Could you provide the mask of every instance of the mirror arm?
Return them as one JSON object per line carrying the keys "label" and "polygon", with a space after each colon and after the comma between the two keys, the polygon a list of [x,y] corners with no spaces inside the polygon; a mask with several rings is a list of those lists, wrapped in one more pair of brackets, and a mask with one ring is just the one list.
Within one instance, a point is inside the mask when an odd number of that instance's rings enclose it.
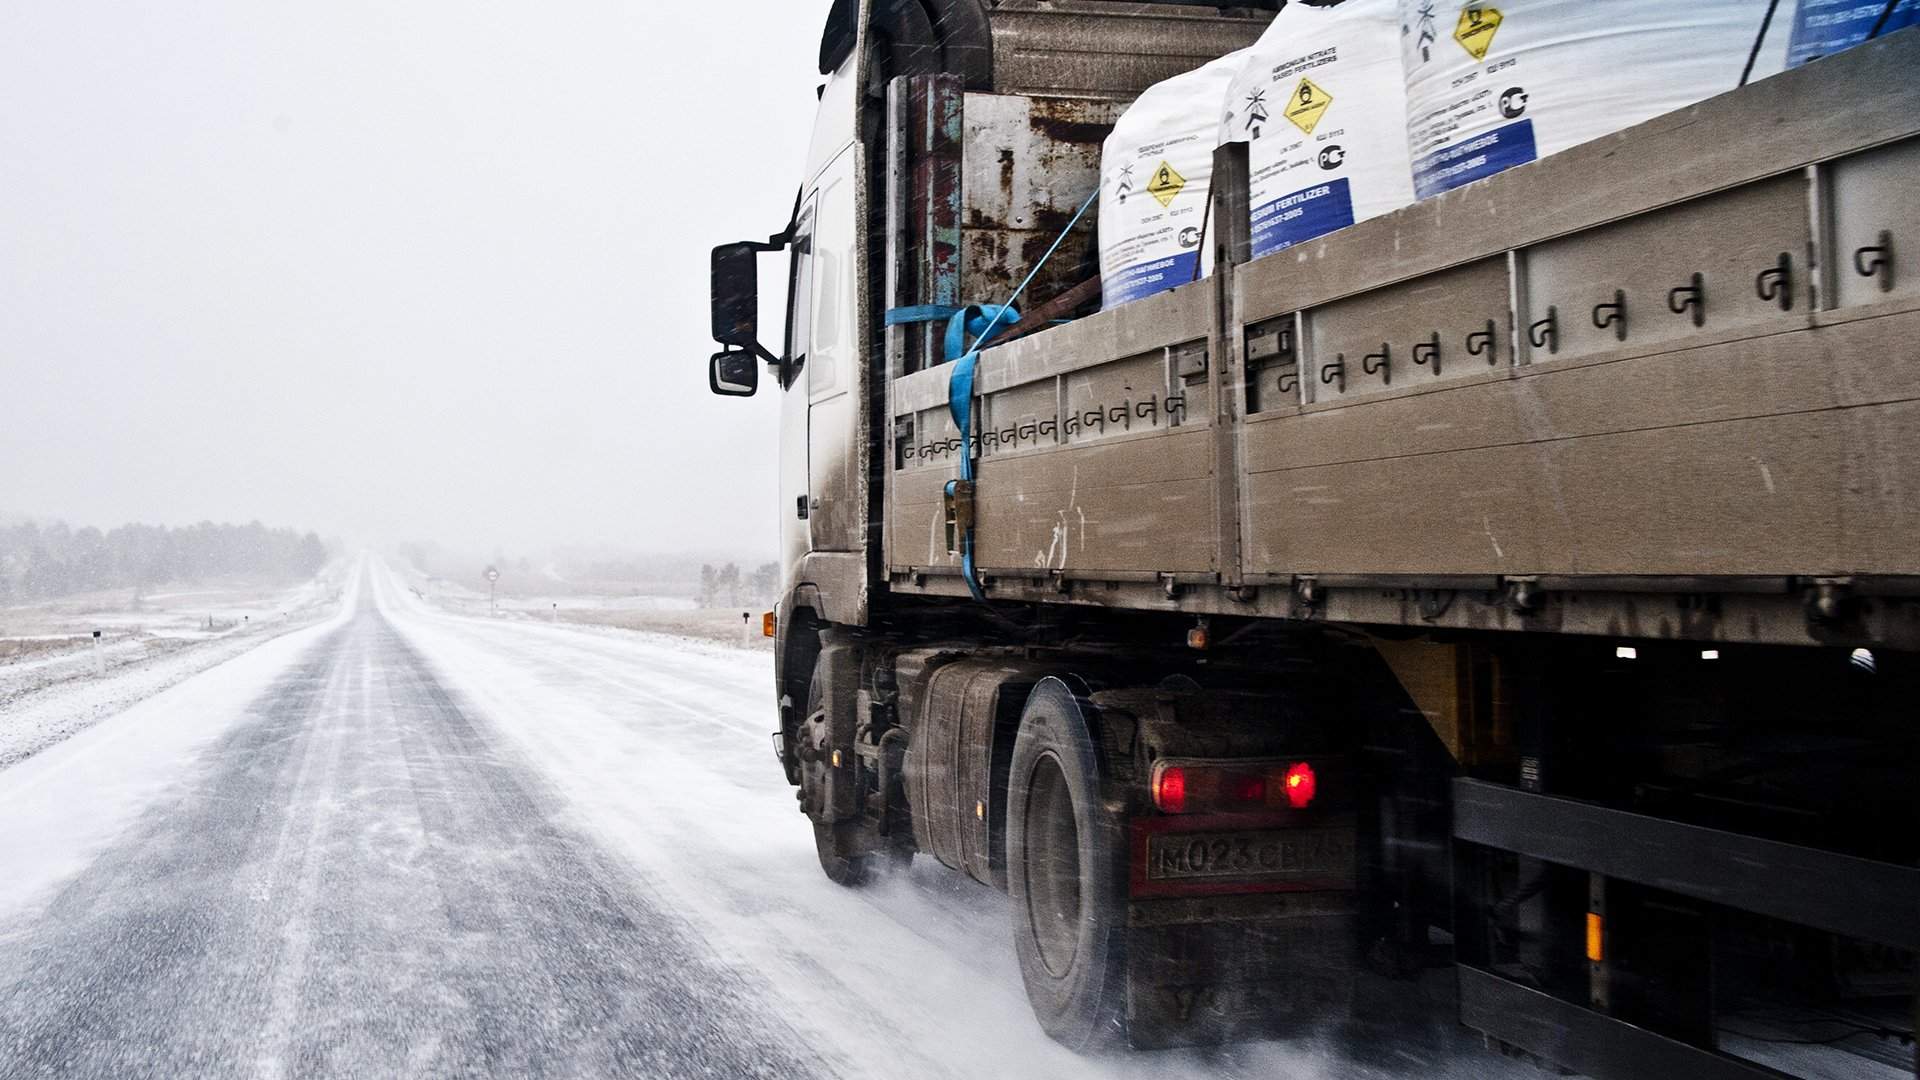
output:
{"label": "mirror arm", "polygon": [[785,249],[791,244],[793,236],[793,227],[789,226],[786,231],[770,236],[766,242],[750,241],[741,241],[740,244],[758,252],[777,252]]}

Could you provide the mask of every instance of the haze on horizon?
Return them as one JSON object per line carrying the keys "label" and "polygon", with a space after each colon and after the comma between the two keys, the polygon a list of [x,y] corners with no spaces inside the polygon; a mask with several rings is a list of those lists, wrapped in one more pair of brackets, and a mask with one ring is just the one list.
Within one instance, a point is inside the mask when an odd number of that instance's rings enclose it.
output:
{"label": "haze on horizon", "polygon": [[713,6],[586,1],[564,5],[163,3],[72,2],[0,8],[0,461],[0,513],[89,525],[257,520],[366,541],[426,540],[473,549],[575,544],[635,550],[772,552],[775,524],[773,396],[718,400],[707,393],[707,250],[717,242],[777,232],[790,210],[813,108],[815,43],[826,3],[760,0],[719,19]]}

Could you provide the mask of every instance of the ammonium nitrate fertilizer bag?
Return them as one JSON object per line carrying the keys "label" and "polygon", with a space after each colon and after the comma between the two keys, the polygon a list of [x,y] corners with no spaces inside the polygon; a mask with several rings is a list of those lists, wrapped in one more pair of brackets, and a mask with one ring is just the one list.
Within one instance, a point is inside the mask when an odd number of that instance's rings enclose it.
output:
{"label": "ammonium nitrate fertilizer bag", "polygon": [[1287,4],[1252,48],[1232,87],[1222,139],[1248,142],[1251,249],[1254,257],[1281,250],[1413,202],[1406,146],[1404,82],[1400,52],[1398,0],[1347,0],[1324,6]]}
{"label": "ammonium nitrate fertilizer bag", "polygon": [[1791,28],[1786,61],[1787,66],[1797,66],[1863,43],[1877,29],[1881,36],[1920,23],[1920,0],[1897,0],[1890,12],[1884,0],[1798,0]]}
{"label": "ammonium nitrate fertilizer bag", "polygon": [[1210,177],[1225,96],[1244,54],[1238,51],[1148,88],[1123,114],[1103,144],[1099,226],[1099,247],[1104,307],[1109,308],[1198,279],[1209,267],[1203,262]]}
{"label": "ammonium nitrate fertilizer bag", "polygon": [[1768,0],[1516,0],[1495,4],[1399,0],[1402,60],[1406,79],[1408,143],[1415,191],[1421,199],[1606,135],[1736,87],[1767,12]]}

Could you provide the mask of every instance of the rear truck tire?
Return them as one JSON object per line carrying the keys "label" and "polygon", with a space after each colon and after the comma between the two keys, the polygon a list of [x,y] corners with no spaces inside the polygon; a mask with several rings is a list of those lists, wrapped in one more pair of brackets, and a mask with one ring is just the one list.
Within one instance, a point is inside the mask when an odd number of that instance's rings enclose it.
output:
{"label": "rear truck tire", "polygon": [[1126,1037],[1126,969],[1125,816],[1103,797],[1104,776],[1086,705],[1057,678],[1047,678],[1034,689],[1025,706],[1010,765],[1006,838],[1009,893],[1012,897],[1015,948],[1028,999],[1043,1030],[1056,1041],[1078,1052],[1123,1045]]}

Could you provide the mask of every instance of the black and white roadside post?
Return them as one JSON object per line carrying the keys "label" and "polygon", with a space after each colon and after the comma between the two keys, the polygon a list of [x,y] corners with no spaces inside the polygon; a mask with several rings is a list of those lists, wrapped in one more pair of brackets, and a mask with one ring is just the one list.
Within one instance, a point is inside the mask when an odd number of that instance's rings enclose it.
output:
{"label": "black and white roadside post", "polygon": [[499,577],[499,571],[490,564],[484,572],[489,584],[490,617],[497,617],[496,584]]}
{"label": "black and white roadside post", "polygon": [[752,643],[750,619],[751,613],[742,611],[742,637],[741,641],[742,647],[751,647]]}
{"label": "black and white roadside post", "polygon": [[552,602],[552,612],[550,618],[550,623],[557,624],[557,602]]}
{"label": "black and white roadside post", "polygon": [[92,631],[93,659],[94,673],[98,676],[102,676],[106,673],[102,639],[102,632],[99,628]]}

